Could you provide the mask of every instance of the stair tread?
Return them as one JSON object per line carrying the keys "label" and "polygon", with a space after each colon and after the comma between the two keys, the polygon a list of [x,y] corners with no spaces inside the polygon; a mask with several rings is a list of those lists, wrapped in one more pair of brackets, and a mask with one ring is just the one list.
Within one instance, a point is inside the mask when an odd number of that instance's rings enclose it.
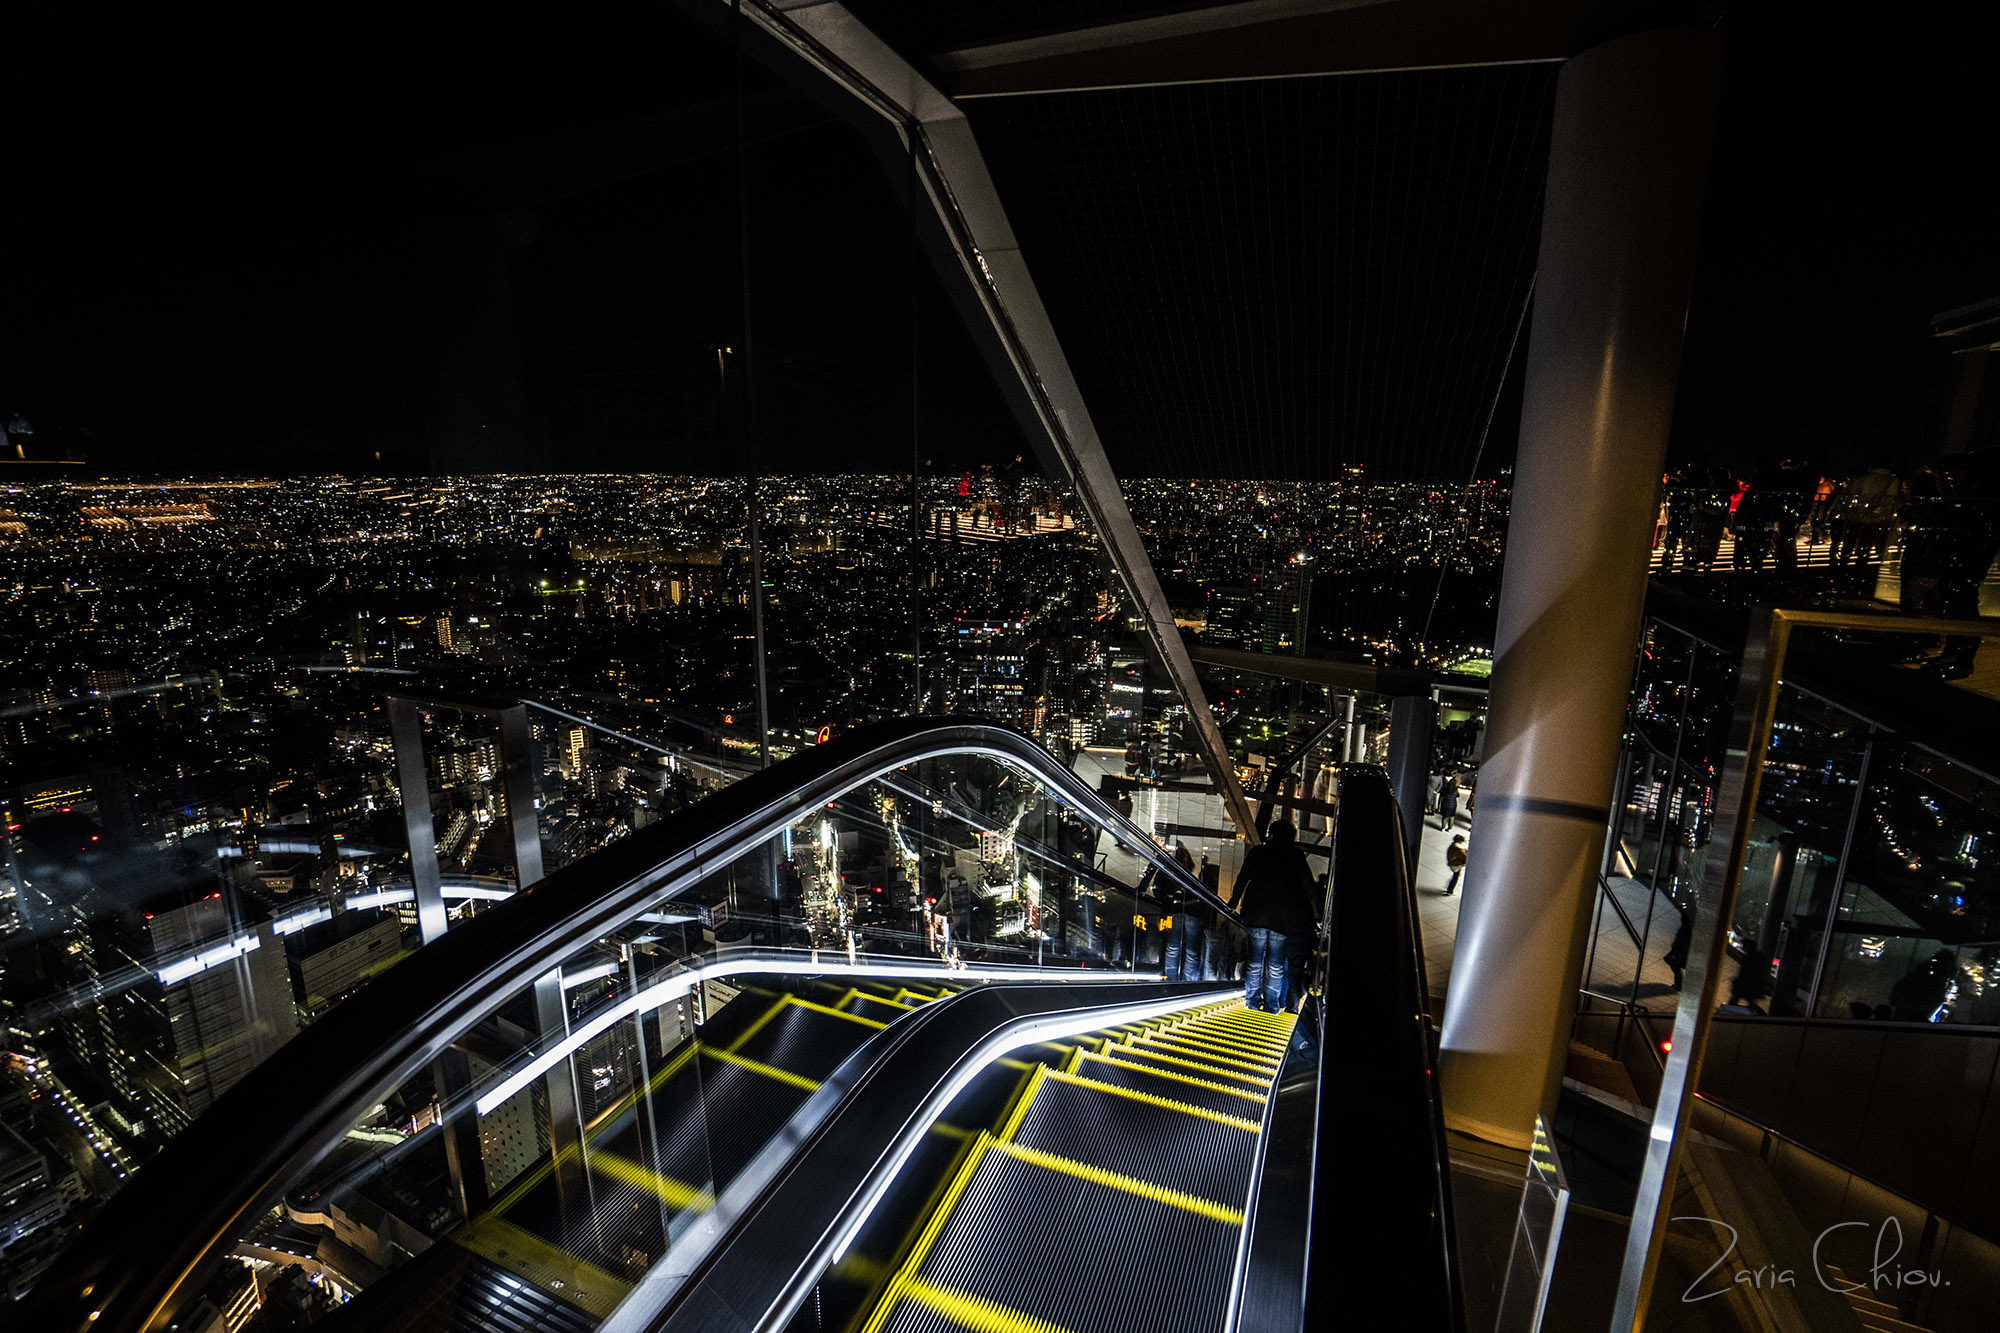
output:
{"label": "stair tread", "polygon": [[1240,1126],[1197,1117],[1181,1117],[1171,1136],[1132,1133],[1132,1103],[1070,1081],[1042,1079],[1010,1139],[1031,1148],[1084,1162],[1167,1188],[1239,1208],[1246,1196],[1258,1137]]}
{"label": "stair tread", "polygon": [[[1210,1333],[1224,1314],[1235,1257],[1234,1226],[1199,1212],[1064,1175],[999,1151],[986,1152],[923,1258],[916,1275],[925,1287],[901,1292],[884,1328],[902,1333],[934,1332],[961,1327],[926,1291],[958,1294],[1058,1328],[1100,1327],[1141,1328],[1164,1333]],[[1161,1256],[1173,1256],[1173,1281],[1162,1280]],[[1091,1235],[1093,1245],[1064,1244],[1061,1237]]]}
{"label": "stair tread", "polygon": [[1206,1081],[1196,1081],[1194,1076],[1182,1077],[1160,1069],[1147,1068],[1087,1054],[1075,1069],[1078,1074],[1096,1082],[1128,1088],[1221,1114],[1252,1120],[1261,1119],[1265,1098],[1247,1089],[1226,1089],[1212,1086]]}

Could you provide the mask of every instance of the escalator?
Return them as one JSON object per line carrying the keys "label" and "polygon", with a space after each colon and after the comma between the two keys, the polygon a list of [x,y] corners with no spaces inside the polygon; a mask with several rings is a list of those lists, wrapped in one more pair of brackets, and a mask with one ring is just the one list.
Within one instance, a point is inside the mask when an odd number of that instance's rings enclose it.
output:
{"label": "escalator", "polygon": [[[230,1255],[313,1271],[301,1319],[328,1332],[878,1333],[882,1330],[1294,1330],[1306,1326],[1325,1276],[1308,1258],[1362,1241],[1316,1201],[1361,1186],[1374,1238],[1422,1254],[1441,1299],[1410,1327],[1455,1327],[1435,1103],[1394,805],[1379,770],[1349,769],[1333,844],[1331,909],[1311,984],[1327,993],[1295,1017],[1245,1011],[1235,981],[1165,982],[1160,971],[1166,921],[1131,885],[1151,878],[1231,924],[1229,909],[1050,754],[1008,729],[963,719],[913,719],[856,732],[743,781],[473,917],[341,1005],[256,1070],[144,1169],[87,1229],[23,1312],[22,1329],[148,1333],[176,1328]],[[1372,1145],[1384,1182],[1322,1150],[1329,1134]],[[1076,855],[1048,831],[1079,818],[1097,830]],[[318,1238],[316,1252],[281,1256],[258,1237]],[[676,925],[729,908],[729,932]],[[781,863],[801,867],[791,898],[769,870]]]}
{"label": "escalator", "polygon": [[867,1333],[939,1333],[956,1328],[1122,1328],[1214,1330],[1226,1317],[1257,1144],[1270,1092],[1291,1035],[1293,1016],[1255,1013],[1232,1001],[1165,1018],[1084,1035],[1057,1064],[1037,1064],[1008,1103],[999,1125],[971,1134],[954,1172],[860,1327]]}

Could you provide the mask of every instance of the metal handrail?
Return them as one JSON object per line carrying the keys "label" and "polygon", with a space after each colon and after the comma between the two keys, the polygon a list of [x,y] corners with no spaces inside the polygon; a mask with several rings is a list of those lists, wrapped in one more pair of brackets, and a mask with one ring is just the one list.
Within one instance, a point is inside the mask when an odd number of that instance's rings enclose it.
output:
{"label": "metal handrail", "polygon": [[285,1188],[330,1152],[362,1112],[444,1054],[455,1036],[569,956],[655,904],[684,891],[790,825],[804,812],[897,768],[929,758],[975,755],[1017,765],[1114,832],[1172,881],[1232,922],[1237,915],[1053,755],[1026,735],[981,718],[899,718],[856,730],[743,779],[710,797],[551,875],[423,947],[420,965],[399,966],[338,1006],[251,1072],[125,1185],[47,1272],[21,1311],[20,1326],[78,1333],[164,1330],[195,1295],[213,1263]]}
{"label": "metal handrail", "polygon": [[[1459,1332],[1465,1328],[1460,1267],[1456,1251],[1449,1163],[1432,1042],[1419,912],[1395,795],[1379,766],[1343,764],[1326,933],[1328,965],[1323,1043],[1341,1076],[1319,1081],[1317,1145],[1313,1170],[1315,1201],[1357,1196],[1371,1201],[1365,1215],[1346,1216],[1336,1207],[1315,1207],[1311,1218],[1306,1325],[1327,1321],[1349,1298],[1339,1260],[1365,1247],[1387,1247],[1419,1264],[1425,1304],[1405,1309],[1406,1325]],[[1428,1178],[1418,1188],[1410,1166],[1421,1155]],[[1368,1144],[1365,1155],[1332,1148]]]}
{"label": "metal handrail", "polygon": [[1640,933],[1610,889],[1607,877],[1600,873],[1597,878],[1600,891],[1611,904],[1625,928],[1635,947],[1643,947],[1644,942]]}

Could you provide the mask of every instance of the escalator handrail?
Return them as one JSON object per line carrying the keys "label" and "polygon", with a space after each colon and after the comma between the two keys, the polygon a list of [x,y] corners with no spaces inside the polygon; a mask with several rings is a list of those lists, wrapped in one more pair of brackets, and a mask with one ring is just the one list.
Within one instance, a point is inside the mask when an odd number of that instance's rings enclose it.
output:
{"label": "escalator handrail", "polygon": [[993,985],[959,993],[900,1018],[849,1056],[826,1083],[840,1092],[802,1132],[788,1136],[787,1164],[689,1273],[646,1277],[601,1327],[600,1333],[690,1333],[719,1326],[783,1330],[830,1265],[838,1262],[905,1161],[967,1082],[1005,1051],[1057,1038],[1055,1030],[1087,1031],[1137,1020],[1172,1007],[1190,1007],[1236,994],[1234,985],[1156,982],[1074,989],[1051,984]]}
{"label": "escalator handrail", "polygon": [[1325,1054],[1330,1076],[1321,1080],[1306,1298],[1307,1325],[1327,1318],[1349,1298],[1338,1264],[1363,1251],[1391,1255],[1419,1276],[1419,1296],[1405,1308],[1408,1327],[1462,1333],[1464,1320],[1453,1226],[1449,1166],[1431,1038],[1426,977],[1415,890],[1396,797],[1382,768],[1352,763],[1341,767],[1326,927]]}
{"label": "escalator handrail", "polygon": [[980,718],[897,718],[855,730],[754,774],[548,877],[455,928],[333,1009],[255,1068],[124,1185],[44,1275],[21,1310],[21,1327],[77,1333],[140,1333],[166,1327],[247,1224],[333,1148],[361,1114],[427,1066],[496,1004],[652,905],[691,887],[796,821],[801,814],[894,769],[929,758],[981,755],[1020,767],[1114,833],[1182,889],[1207,901],[1223,919],[1237,920],[1233,912],[1061,761],[1025,734]]}
{"label": "escalator handrail", "polygon": [[1318,1149],[1320,1083],[1327,1075],[1320,997],[1310,995],[1300,1009],[1293,1041],[1273,1083],[1257,1143],[1225,1333],[1295,1333],[1303,1327],[1314,1204],[1315,1157]]}

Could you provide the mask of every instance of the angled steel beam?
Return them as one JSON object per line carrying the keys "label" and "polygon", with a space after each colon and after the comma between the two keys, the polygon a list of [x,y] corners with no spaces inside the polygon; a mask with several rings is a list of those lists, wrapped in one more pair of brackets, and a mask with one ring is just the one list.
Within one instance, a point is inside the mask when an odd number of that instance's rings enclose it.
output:
{"label": "angled steel beam", "polygon": [[926,55],[949,96],[960,99],[1191,83],[1455,68],[1562,60],[1576,48],[1576,34],[1597,7],[1579,0],[1516,0],[1501,6],[1482,0],[1337,0],[1309,5],[1280,0],[1246,0],[1216,5]]}
{"label": "angled steel beam", "polygon": [[1252,842],[1257,840],[1253,814],[1164,592],[1014,234],[964,112],[919,70],[861,23],[844,5],[827,0],[682,0],[685,6],[711,21],[734,12],[880,117],[915,162],[920,186],[951,246],[961,285],[972,292],[1022,392],[1044,466],[1069,480],[1190,717],[1202,758],[1237,829]]}

